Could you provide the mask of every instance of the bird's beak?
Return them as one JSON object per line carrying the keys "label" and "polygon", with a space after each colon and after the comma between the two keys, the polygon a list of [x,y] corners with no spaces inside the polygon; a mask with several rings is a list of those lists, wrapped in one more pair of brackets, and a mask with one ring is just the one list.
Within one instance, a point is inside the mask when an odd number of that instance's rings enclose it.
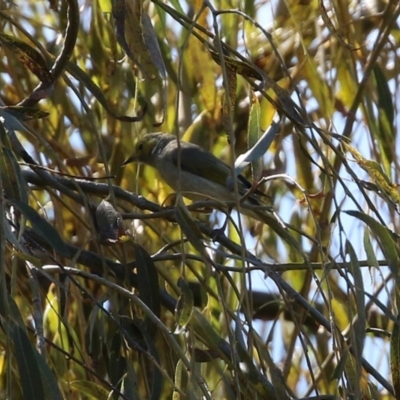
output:
{"label": "bird's beak", "polygon": [[133,154],[125,160],[122,164],[121,167],[123,167],[128,164],[132,162],[138,161],[137,155],[135,154]]}

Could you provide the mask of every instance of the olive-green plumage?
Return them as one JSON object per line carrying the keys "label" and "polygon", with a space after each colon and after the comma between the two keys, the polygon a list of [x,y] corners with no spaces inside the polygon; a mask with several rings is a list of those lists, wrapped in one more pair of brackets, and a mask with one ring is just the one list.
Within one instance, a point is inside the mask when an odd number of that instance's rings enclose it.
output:
{"label": "olive-green plumage", "polygon": [[[123,165],[133,162],[143,163],[156,169],[164,181],[176,191],[181,191],[182,195],[195,201],[207,199],[213,199],[223,203],[228,202],[234,205],[235,199],[235,193],[230,187],[233,178],[231,168],[219,159],[199,146],[188,142],[180,141],[180,150],[175,136],[163,133],[151,133],[143,136],[136,142],[133,154],[124,161]],[[269,212],[264,210],[265,204],[259,200],[259,195],[266,195],[257,191],[246,198],[240,205],[240,212],[266,224],[286,241],[301,251],[297,242],[288,232],[285,226],[276,216]],[[251,188],[251,184],[242,175],[237,176],[239,195],[244,195]]]}
{"label": "olive-green plumage", "polygon": [[[140,162],[151,166],[157,170],[164,181],[176,191],[180,190],[185,197],[195,201],[207,199],[213,199],[222,202],[235,202],[235,197],[233,189],[229,187],[229,182],[233,182],[231,168],[222,161],[196,144],[180,141],[180,150],[175,136],[164,133],[151,133],[143,136],[135,144],[133,154],[124,161],[123,165],[133,162]],[[243,195],[251,188],[251,184],[242,175],[238,175],[239,194]],[[263,204],[252,194],[244,203],[244,208],[246,203],[254,206]]]}

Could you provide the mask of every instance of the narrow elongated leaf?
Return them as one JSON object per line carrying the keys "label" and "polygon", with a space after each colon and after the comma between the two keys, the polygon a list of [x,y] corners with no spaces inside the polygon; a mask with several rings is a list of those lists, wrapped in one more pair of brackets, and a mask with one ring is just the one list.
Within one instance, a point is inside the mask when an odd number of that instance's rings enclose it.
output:
{"label": "narrow elongated leaf", "polygon": [[19,120],[21,121],[25,121],[33,119],[40,119],[48,116],[49,114],[50,113],[34,108],[30,107],[14,106],[11,106],[7,107],[0,107],[1,111],[5,111],[14,116]]}
{"label": "narrow elongated leaf", "polygon": [[[260,132],[261,134],[260,125],[260,104],[258,98],[254,94],[253,98],[253,102],[250,111],[248,126],[248,147],[251,149],[256,145],[260,138]],[[257,181],[260,179],[262,172],[262,159],[263,155],[262,155],[251,162],[251,166],[253,181]]]}
{"label": "narrow elongated leaf", "polygon": [[48,222],[39,215],[36,210],[35,210],[27,204],[17,201],[9,201],[12,205],[19,209],[19,210],[31,223],[33,229],[38,233],[52,246],[56,253],[61,256],[69,258],[71,255],[64,243],[57,230]]}
{"label": "narrow elongated leaf", "polygon": [[363,157],[361,153],[356,149],[348,144],[343,144],[347,150],[351,153],[361,167],[365,170],[382,193],[381,195],[385,195],[389,197],[395,204],[400,204],[400,195],[396,184],[393,184],[388,176],[385,172],[380,164],[374,160],[370,160]]}
{"label": "narrow elongated leaf", "polygon": [[[87,328],[85,334],[85,347],[87,352],[93,359],[97,359],[101,357],[103,346],[106,340],[106,335],[104,327],[105,326],[104,315],[101,309],[95,304],[92,310],[88,319],[88,323]],[[105,298],[99,300],[99,305],[105,302]]]}
{"label": "narrow elongated leaf", "polygon": [[146,47],[149,54],[153,63],[157,68],[159,74],[164,80],[166,77],[166,70],[156,34],[150,18],[146,12],[142,13],[143,36]]}
{"label": "narrow elongated leaf", "polygon": [[150,79],[154,79],[161,75],[163,78],[166,75],[165,66],[162,59],[155,32],[149,17],[143,10],[142,1],[138,0],[127,1],[123,0],[113,0],[113,15],[114,15],[118,41],[126,53],[135,63],[146,77]]}
{"label": "narrow elongated leaf", "polygon": [[390,347],[390,364],[392,379],[392,381],[396,399],[400,399],[400,316],[398,316],[393,328],[391,336]]}
{"label": "narrow elongated leaf", "polygon": [[218,334],[207,319],[206,319],[204,315],[200,313],[197,309],[194,309],[191,321],[191,325],[195,332],[197,336],[203,340],[206,345],[212,350],[218,350],[220,345],[223,340]]}
{"label": "narrow elongated leaf", "polygon": [[178,223],[184,233],[189,241],[196,249],[199,253],[208,259],[205,247],[202,241],[202,235],[200,231],[194,222],[183,201],[180,195],[176,205],[175,212],[175,216]]}
{"label": "narrow elongated leaf", "polygon": [[87,380],[76,380],[71,382],[70,383],[71,387],[75,389],[80,394],[88,396],[89,398],[102,399],[106,399],[110,397],[110,392],[98,383]]}
{"label": "narrow elongated leaf", "polygon": [[114,386],[119,387],[121,383],[121,379],[126,372],[126,358],[122,356],[121,351],[121,347],[122,343],[121,334],[117,332],[112,338],[110,347],[108,349],[108,359],[109,361],[107,366],[108,368],[108,372],[109,378],[111,382]]}
{"label": "narrow elongated leaf", "polygon": [[379,264],[374,250],[372,246],[371,240],[368,229],[365,229],[363,238],[364,248],[365,251],[367,256],[368,264],[373,267],[379,268]]}
{"label": "narrow elongated leaf", "polygon": [[383,110],[385,113],[387,120],[392,127],[394,119],[394,108],[392,99],[392,95],[389,88],[387,80],[379,64],[375,63],[373,70],[376,81],[376,85],[378,94],[378,104],[379,108]]}
{"label": "narrow elongated leaf", "polygon": [[387,228],[383,226],[372,217],[364,213],[357,211],[345,211],[347,214],[357,218],[366,223],[374,234],[376,238],[380,245],[381,249],[384,254],[387,261],[390,269],[395,276],[399,276],[398,265],[399,255],[398,255],[394,238],[393,233]]}
{"label": "narrow elongated leaf", "polygon": [[68,61],[67,66],[67,71],[73,75],[77,80],[81,82],[86,89],[94,96],[109,114],[115,118],[121,121],[128,122],[134,122],[141,121],[146,114],[147,110],[147,104],[144,105],[141,115],[133,117],[124,115],[120,115],[116,114],[108,103],[106,98],[102,90],[93,81],[85,71],[78,66]]}
{"label": "narrow elongated leaf", "polygon": [[25,42],[15,37],[1,33],[0,34],[0,42],[5,46],[11,51],[12,51],[17,58],[33,73],[43,82],[47,84],[51,83],[53,79],[48,69],[45,61],[40,53],[35,49],[29,45]]}
{"label": "narrow elongated leaf", "polygon": [[193,312],[193,308],[194,304],[193,294],[186,280],[180,277],[178,281],[178,285],[181,290],[181,294],[178,299],[175,309],[175,318],[177,323],[179,327],[185,327],[189,322]]}
{"label": "narrow elongated leaf", "polygon": [[350,271],[354,279],[354,286],[357,308],[357,319],[354,325],[354,331],[356,343],[357,351],[357,355],[361,366],[361,360],[365,337],[366,319],[364,289],[363,279],[359,262],[355,251],[350,242],[346,240],[346,252],[350,258]]}
{"label": "narrow elongated leaf", "polygon": [[54,374],[46,361],[42,356],[42,355],[35,351],[36,359],[38,364],[46,395],[46,399],[57,400],[63,400],[63,397],[60,391],[57,380]]}
{"label": "narrow elongated leaf", "polygon": [[[137,244],[134,245],[135,251],[136,265],[137,269],[138,285],[140,297],[143,301],[153,312],[159,318],[161,310],[159,290],[158,273],[156,268],[150,256],[144,248]],[[149,320],[148,330],[149,329],[151,334],[155,334],[156,331],[154,326]]]}
{"label": "narrow elongated leaf", "polygon": [[267,130],[261,137],[254,146],[245,153],[239,156],[235,162],[235,170],[236,174],[240,174],[243,170],[248,164],[257,160],[264,156],[278,132],[280,124],[280,117],[276,114],[271,125]]}
{"label": "narrow elongated leaf", "polygon": [[273,399],[290,400],[284,388],[284,383],[283,376],[276,373],[277,369],[270,357],[270,363],[266,360],[269,365],[270,373],[273,383],[273,384],[264,376],[260,372],[260,370],[256,367],[252,358],[246,345],[241,322],[237,316],[235,319],[235,330],[236,350],[241,363],[246,365],[247,374],[246,374],[250,382],[255,386],[257,391],[264,398]]}
{"label": "narrow elongated leaf", "polygon": [[[9,113],[6,107],[0,107],[0,116],[3,120],[1,121],[6,129],[18,130],[24,132],[28,132],[28,130],[23,124],[21,121],[21,118],[17,117],[14,113]],[[1,98],[0,100],[0,104],[2,104]]]}
{"label": "narrow elongated leaf", "polygon": [[137,377],[135,370],[133,367],[132,363],[127,363],[127,372],[123,380],[123,382],[121,386],[121,390],[128,399],[133,400],[140,400],[141,398],[138,392],[139,383]]}
{"label": "narrow elongated leaf", "polygon": [[[160,362],[159,355],[157,350],[152,339],[148,333],[145,329],[141,321],[135,320],[131,320],[130,323],[131,329],[127,333],[135,331],[137,335],[141,335],[141,340],[144,342],[142,346],[151,356],[159,365]],[[160,397],[162,389],[163,379],[162,375],[158,368],[152,362],[150,365],[151,373],[148,375],[151,380],[151,385],[150,389],[151,391],[150,400],[158,400]]]}
{"label": "narrow elongated leaf", "polygon": [[22,177],[21,170],[19,165],[13,152],[9,148],[3,147],[2,152],[3,152],[3,156],[0,162],[1,164],[1,171],[3,182],[4,190],[7,195],[7,198],[14,200],[19,201],[26,204],[28,201],[27,186],[25,181]]}
{"label": "narrow elongated leaf", "polygon": [[337,380],[341,379],[344,370],[347,362],[348,357],[350,356],[348,348],[345,348],[345,350],[341,352],[339,361],[335,367],[330,378],[332,380]]}
{"label": "narrow elongated leaf", "polygon": [[379,128],[373,131],[379,146],[382,152],[386,157],[381,161],[388,174],[390,174],[391,170],[390,164],[392,163],[395,156],[395,149],[393,145],[394,141],[395,141],[396,131],[394,127],[394,107],[392,97],[385,74],[379,64],[375,63],[373,70],[375,77],[378,96],[378,109],[379,107],[378,116]]}
{"label": "narrow elongated leaf", "polygon": [[14,350],[17,362],[20,380],[23,391],[24,400],[41,400],[45,399],[45,392],[42,381],[39,367],[35,353],[36,352],[25,331],[17,325],[13,325],[10,330],[11,335],[11,339],[14,345]]}
{"label": "narrow elongated leaf", "polygon": [[[187,391],[187,387],[189,378],[187,369],[183,363],[182,360],[178,360],[178,361],[175,368],[174,381],[175,386],[184,393],[188,392]],[[172,400],[181,400],[182,396],[181,395],[178,391],[174,391]]]}
{"label": "narrow elongated leaf", "polygon": [[[361,376],[362,364],[362,355],[364,347],[366,322],[366,317],[364,295],[364,288],[362,276],[357,256],[350,242],[346,240],[346,252],[350,258],[350,271],[354,279],[354,288],[357,307],[357,312],[356,319],[353,318],[352,324],[353,324],[351,332],[352,342],[354,346],[354,369],[356,373],[355,376]],[[357,378],[354,381],[353,390],[357,398],[361,395],[360,382]]]}

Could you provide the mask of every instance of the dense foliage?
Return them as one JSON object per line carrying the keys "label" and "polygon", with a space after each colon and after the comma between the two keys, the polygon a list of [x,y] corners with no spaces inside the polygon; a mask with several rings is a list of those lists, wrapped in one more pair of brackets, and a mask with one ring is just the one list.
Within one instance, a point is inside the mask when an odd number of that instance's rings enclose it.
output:
{"label": "dense foliage", "polygon": [[[192,399],[400,398],[400,334],[398,318],[399,240],[399,128],[400,30],[399,1],[229,1],[95,0],[91,1],[0,1],[0,215],[0,398],[25,399]],[[134,141],[144,133],[165,131],[210,150],[267,195],[264,219],[257,220],[233,211],[229,216],[216,198],[196,203],[185,202],[160,180],[155,169],[135,164],[120,167],[132,151]]]}

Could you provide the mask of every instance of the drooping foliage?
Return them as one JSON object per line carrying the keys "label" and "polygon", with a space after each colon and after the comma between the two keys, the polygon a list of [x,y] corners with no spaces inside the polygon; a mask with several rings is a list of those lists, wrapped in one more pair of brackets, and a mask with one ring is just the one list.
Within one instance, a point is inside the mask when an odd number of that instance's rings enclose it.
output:
{"label": "drooping foliage", "polygon": [[[398,138],[400,7],[397,1],[227,1],[95,0],[91,2],[26,0],[22,2],[2,2],[0,9],[0,335],[0,397],[18,399],[162,399],[175,398],[242,399],[337,398],[371,399],[400,398],[398,293],[399,271],[399,142]],[[156,131],[168,132],[211,151],[252,183],[252,190],[265,192],[265,218],[258,220],[224,209],[216,199],[191,204],[167,187],[152,168],[131,164],[120,168],[139,136]]]}

